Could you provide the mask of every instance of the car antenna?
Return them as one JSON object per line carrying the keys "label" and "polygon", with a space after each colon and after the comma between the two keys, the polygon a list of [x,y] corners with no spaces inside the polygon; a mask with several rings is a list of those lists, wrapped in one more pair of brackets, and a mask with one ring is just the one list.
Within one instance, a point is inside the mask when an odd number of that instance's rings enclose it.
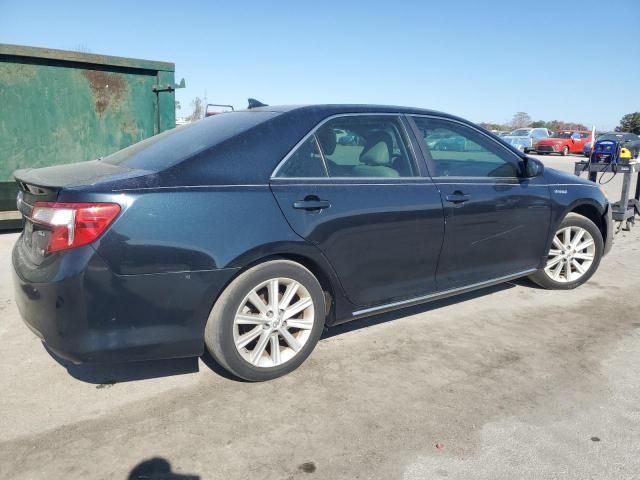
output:
{"label": "car antenna", "polygon": [[260,101],[253,98],[248,98],[248,109],[251,109],[260,107],[264,107],[268,106],[268,105],[261,102]]}

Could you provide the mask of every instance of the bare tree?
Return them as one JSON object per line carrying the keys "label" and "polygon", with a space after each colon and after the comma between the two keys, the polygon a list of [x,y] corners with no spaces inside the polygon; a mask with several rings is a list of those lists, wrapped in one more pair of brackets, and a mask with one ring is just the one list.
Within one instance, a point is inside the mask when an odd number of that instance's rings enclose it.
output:
{"label": "bare tree", "polygon": [[74,51],[82,53],[93,53],[86,43],[82,42],[83,43],[79,43],[72,48]]}
{"label": "bare tree", "polygon": [[511,124],[512,128],[516,129],[518,128],[527,127],[532,121],[530,116],[525,112],[517,112],[513,117]]}
{"label": "bare tree", "polygon": [[204,109],[204,103],[201,97],[195,97],[191,102],[192,110],[192,114],[187,117],[189,121],[194,121],[199,119],[203,117]]}

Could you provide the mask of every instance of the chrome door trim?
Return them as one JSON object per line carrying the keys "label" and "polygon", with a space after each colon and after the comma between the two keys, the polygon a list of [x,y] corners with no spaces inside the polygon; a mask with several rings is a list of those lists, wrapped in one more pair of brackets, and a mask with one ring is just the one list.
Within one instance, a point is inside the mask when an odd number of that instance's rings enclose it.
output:
{"label": "chrome door trim", "polygon": [[538,269],[530,269],[489,280],[451,289],[409,299],[390,303],[378,306],[366,308],[352,312],[353,318],[363,317],[372,314],[396,309],[436,300],[457,294],[465,293],[473,290],[498,284],[512,280],[534,273]]}

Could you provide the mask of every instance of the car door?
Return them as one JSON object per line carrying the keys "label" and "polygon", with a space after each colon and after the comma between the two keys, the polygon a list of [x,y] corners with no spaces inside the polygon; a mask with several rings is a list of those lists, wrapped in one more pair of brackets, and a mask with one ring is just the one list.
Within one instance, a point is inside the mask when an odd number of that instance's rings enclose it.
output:
{"label": "car door", "polygon": [[307,136],[281,163],[271,178],[271,190],[290,225],[297,234],[318,247],[333,267],[349,300],[356,306],[369,306],[413,297],[434,291],[437,263],[444,235],[444,219],[439,191],[426,173],[426,169],[417,162],[402,119],[396,115],[343,115],[330,118]]}
{"label": "car door", "polygon": [[430,149],[426,141],[420,142],[434,182],[442,194],[445,216],[445,238],[436,277],[438,290],[446,290],[537,269],[543,258],[549,231],[550,215],[550,193],[543,177],[525,178],[519,177],[519,157],[481,131],[465,123],[435,116],[412,116],[414,131],[421,140],[436,134],[456,135],[465,139],[465,148],[457,151],[438,151]]}
{"label": "car door", "polygon": [[591,134],[578,132],[574,132],[571,134],[571,138],[568,145],[571,153],[583,153],[584,145],[588,140]]}

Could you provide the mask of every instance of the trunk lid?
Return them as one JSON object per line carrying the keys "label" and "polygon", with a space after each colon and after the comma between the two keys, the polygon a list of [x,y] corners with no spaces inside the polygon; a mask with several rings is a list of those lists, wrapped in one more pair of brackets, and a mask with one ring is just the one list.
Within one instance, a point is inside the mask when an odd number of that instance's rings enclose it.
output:
{"label": "trunk lid", "polygon": [[74,188],[127,179],[147,175],[153,173],[145,170],[136,170],[96,160],[91,161],[60,165],[42,168],[17,170],[13,175],[23,191],[26,186],[39,187],[46,189]]}
{"label": "trunk lid", "polygon": [[114,181],[120,183],[129,179],[148,176],[152,172],[132,169],[110,164],[97,160],[85,162],[33,169],[23,169],[15,172],[14,177],[19,187],[17,202],[17,208],[23,218],[22,253],[26,255],[32,264],[38,265],[44,260],[46,246],[49,240],[49,230],[38,223],[32,221],[35,202],[54,202],[59,201],[60,193],[65,190],[110,191]]}

